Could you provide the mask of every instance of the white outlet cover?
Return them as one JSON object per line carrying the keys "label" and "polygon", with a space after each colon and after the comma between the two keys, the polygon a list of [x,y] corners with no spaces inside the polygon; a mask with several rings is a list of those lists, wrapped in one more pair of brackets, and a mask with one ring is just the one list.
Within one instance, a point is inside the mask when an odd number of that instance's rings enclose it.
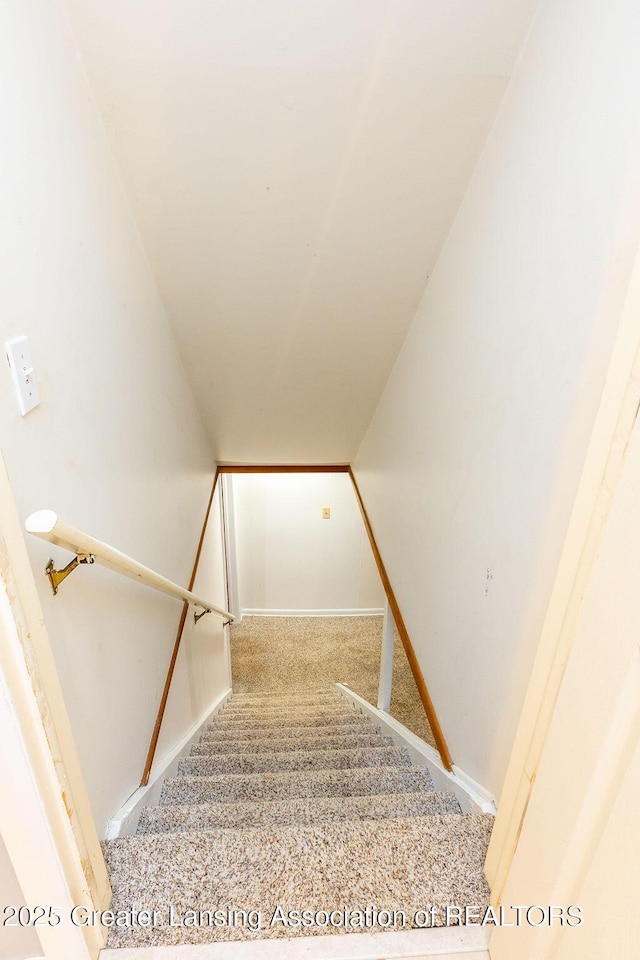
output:
{"label": "white outlet cover", "polygon": [[24,416],[40,403],[39,391],[31,356],[28,339],[25,335],[11,339],[5,342],[5,349],[13,381],[20,414]]}

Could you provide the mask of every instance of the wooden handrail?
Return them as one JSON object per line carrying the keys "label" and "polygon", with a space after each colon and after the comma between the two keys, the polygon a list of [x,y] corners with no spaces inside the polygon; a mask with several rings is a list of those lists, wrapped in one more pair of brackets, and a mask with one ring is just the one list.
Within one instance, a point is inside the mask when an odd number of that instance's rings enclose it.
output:
{"label": "wooden handrail", "polygon": [[241,474],[291,473],[349,473],[350,469],[349,464],[298,464],[294,465],[280,464],[218,464],[218,473]]}
{"label": "wooden handrail", "polygon": [[[150,742],[140,785],[142,788],[148,784],[170,689],[188,611],[188,604],[185,602],[178,626],[175,640],[155,723]],[[215,492],[220,471],[216,469],[212,486],[189,583],[189,590],[194,586]],[[233,616],[229,615],[228,619],[233,620]]]}
{"label": "wooden handrail", "polygon": [[430,726],[444,767],[451,772],[453,767],[452,758],[416,655],[415,651],[384,565],[352,468],[349,464],[297,464],[293,465],[281,464],[218,464],[218,473],[240,474],[297,473],[347,473],[351,480],[377,567],[394,620]]}
{"label": "wooden handrail", "polygon": [[206,612],[215,613],[223,618],[233,620],[233,616],[226,610],[191,592],[192,582],[187,590],[111,546],[74,527],[60,518],[51,510],[41,510],[29,515],[24,526],[28,532],[55,545],[68,549],[79,557],[87,558],[114,571],[168,595],[202,608]]}
{"label": "wooden handrail", "polygon": [[190,604],[201,608],[205,612],[216,613],[231,623],[234,619],[231,613],[191,592],[194,585],[218,475],[216,472],[192,571],[188,589],[183,588],[110,546],[60,520],[52,510],[41,510],[28,517],[25,526],[28,532],[58,546],[71,550],[77,555],[74,563],[78,562],[79,557],[89,558],[117,572],[183,601],[183,606],[172,654],[140,785],[144,787],[148,783],[182,636]]}
{"label": "wooden handrail", "polygon": [[388,576],[356,481],[351,466],[348,471],[370,543],[376,564],[394,620],[430,726],[444,767],[450,772],[453,768],[453,763],[443,731],[438,718],[411,640]]}

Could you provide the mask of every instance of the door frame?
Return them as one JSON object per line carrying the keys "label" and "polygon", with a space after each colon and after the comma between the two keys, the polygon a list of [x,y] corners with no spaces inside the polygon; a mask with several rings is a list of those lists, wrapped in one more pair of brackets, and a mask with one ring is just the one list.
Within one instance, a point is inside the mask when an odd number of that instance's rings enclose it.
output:
{"label": "door frame", "polygon": [[0,454],[0,724],[3,731],[3,747],[0,760],[3,788],[0,792],[0,830],[27,906],[39,905],[59,911],[61,922],[43,923],[35,927],[48,960],[95,960],[105,943],[107,930],[102,925],[77,926],[71,922],[71,909],[79,904],[91,910],[105,910],[111,902],[111,888],[69,721],[20,522],[5,465]]}
{"label": "door frame", "polygon": [[485,866],[494,906],[500,905],[525,820],[529,801],[548,735],[569,655],[577,632],[582,604],[623,466],[632,431],[640,409],[640,247],[633,266],[608,367],[607,374],[544,623],[508,766]]}

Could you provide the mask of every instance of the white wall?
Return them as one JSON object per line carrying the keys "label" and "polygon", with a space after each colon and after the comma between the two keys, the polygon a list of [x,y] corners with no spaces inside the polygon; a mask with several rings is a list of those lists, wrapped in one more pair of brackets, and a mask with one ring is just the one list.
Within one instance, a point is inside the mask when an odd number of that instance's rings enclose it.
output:
{"label": "white wall", "polygon": [[[0,127],[4,143],[0,155],[0,342],[23,332],[30,337],[42,401],[38,408],[22,419],[16,407],[7,368],[0,377],[0,441],[21,516],[45,506],[180,583],[188,582],[212,481],[212,457],[118,175],[65,17],[57,2],[11,0],[0,5]],[[99,831],[139,781],[182,605],[98,567],[78,569],[53,599],[42,571],[49,554],[64,565],[70,554],[31,539],[29,550]],[[185,689],[172,723],[176,733],[191,724],[190,689]]]}
{"label": "white wall", "polygon": [[607,3],[555,0],[541,5],[517,70],[403,348],[357,456],[355,471],[379,544],[457,765],[494,792],[499,792],[595,414],[637,244],[639,220],[640,8],[631,0]]}
{"label": "white wall", "polygon": [[[237,544],[240,604],[243,610],[293,611],[382,609],[384,596],[349,477],[345,474],[247,474],[233,476]],[[322,519],[322,507],[330,507],[330,519]]]}
{"label": "white wall", "polygon": [[[15,927],[9,926],[0,926],[0,960],[22,960],[40,955],[41,951],[37,935],[33,927],[21,927],[17,925]],[[25,903],[20,887],[3,841],[0,836],[0,911],[4,911],[5,906],[14,906],[19,907]],[[2,912],[0,916],[4,919],[6,915]]]}

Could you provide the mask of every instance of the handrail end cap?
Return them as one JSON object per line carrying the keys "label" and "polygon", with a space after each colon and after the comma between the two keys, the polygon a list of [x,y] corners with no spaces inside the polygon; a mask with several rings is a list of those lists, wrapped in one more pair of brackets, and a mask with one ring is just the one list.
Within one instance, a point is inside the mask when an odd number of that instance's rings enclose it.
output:
{"label": "handrail end cap", "polygon": [[47,509],[43,509],[30,514],[25,521],[25,528],[27,532],[34,534],[47,534],[53,531],[57,523],[58,517],[54,511]]}

